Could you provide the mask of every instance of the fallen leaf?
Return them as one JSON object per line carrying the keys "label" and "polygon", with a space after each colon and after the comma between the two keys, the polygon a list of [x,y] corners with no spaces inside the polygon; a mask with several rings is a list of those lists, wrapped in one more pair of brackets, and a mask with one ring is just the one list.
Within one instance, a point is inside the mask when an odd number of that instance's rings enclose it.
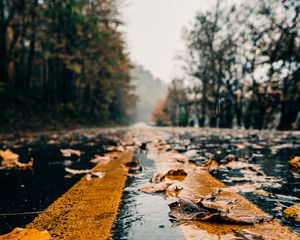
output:
{"label": "fallen leaf", "polygon": [[185,152],[184,155],[185,155],[189,158],[194,158],[199,156],[199,150],[189,150]]}
{"label": "fallen leaf", "polygon": [[229,163],[222,165],[224,166],[228,169],[245,169],[249,168],[250,164],[244,162],[236,161],[230,161],[232,162],[227,162]]}
{"label": "fallen leaf", "polygon": [[93,163],[105,162],[109,162],[111,160],[110,157],[106,156],[95,155],[93,159],[89,161]]}
{"label": "fallen leaf", "polygon": [[173,153],[169,158],[171,160],[178,161],[176,162],[184,163],[188,161],[188,157],[182,154],[177,153]]}
{"label": "fallen leaf", "polygon": [[138,178],[144,175],[142,174],[137,174],[131,173],[127,173],[126,176],[130,178]]}
{"label": "fallen leaf", "polygon": [[169,214],[170,216],[175,218],[178,220],[209,220],[207,219],[218,221],[232,222],[242,224],[254,224],[262,222],[271,220],[273,218],[267,214],[263,215],[251,215],[238,211],[234,211],[234,207],[237,199],[219,196],[217,195],[222,192],[222,190],[218,190],[204,197],[199,200],[195,200],[197,203],[187,199],[179,199],[178,201],[174,202],[169,205],[171,211]]}
{"label": "fallen leaf", "polygon": [[164,180],[166,175],[167,174],[163,173],[159,172],[160,173],[155,173],[150,180],[150,182],[154,183],[158,183]]}
{"label": "fallen leaf", "polygon": [[268,196],[270,195],[270,193],[264,190],[256,190],[252,192],[257,195]]}
{"label": "fallen leaf", "polygon": [[188,220],[203,219],[206,217],[211,215],[211,214],[208,210],[200,208],[197,204],[188,199],[182,199],[182,198],[177,201],[170,204],[169,205],[171,211],[169,212],[169,216],[178,220]]}
{"label": "fallen leaf", "polygon": [[227,155],[223,161],[223,162],[228,163],[233,161],[237,161],[238,159],[234,154],[230,154],[228,155]]}
{"label": "fallen leaf", "polygon": [[218,170],[219,166],[218,162],[214,160],[209,160],[205,165],[204,163],[204,168],[205,168],[210,172],[214,172]]}
{"label": "fallen leaf", "polygon": [[2,166],[8,166],[12,165],[12,167],[15,163],[15,162],[19,160],[19,155],[14,153],[8,149],[4,151],[0,150],[0,156],[2,159]]}
{"label": "fallen leaf", "polygon": [[92,170],[88,169],[89,170],[77,170],[69,168],[65,168],[65,171],[74,175],[79,174],[83,174],[92,173]]}
{"label": "fallen leaf", "polygon": [[280,206],[278,206],[274,208],[271,210],[278,211],[282,211],[283,208]]}
{"label": "fallen leaf", "polygon": [[182,169],[177,169],[175,170],[169,170],[166,175],[167,176],[187,176],[187,173]]}
{"label": "fallen leaf", "polygon": [[300,204],[295,204],[297,205],[294,205],[285,209],[283,213],[283,216],[287,219],[291,219],[295,221],[300,222]]}
{"label": "fallen leaf", "polygon": [[295,146],[291,143],[284,143],[286,144],[282,144],[274,146],[270,148],[272,154],[277,154],[278,151],[282,149],[292,148]]}
{"label": "fallen leaf", "polygon": [[15,228],[13,231],[7,234],[0,236],[0,240],[48,240],[52,237],[51,236],[48,231],[41,231],[34,229],[29,229]]}
{"label": "fallen leaf", "polygon": [[205,157],[201,156],[200,156],[196,158],[189,159],[189,162],[195,164],[197,166],[202,166],[207,163],[208,163],[209,160]]}
{"label": "fallen leaf", "polygon": [[86,178],[87,181],[89,181],[93,178],[103,178],[105,175],[105,173],[101,172],[91,172],[93,173],[88,173],[85,178]]}
{"label": "fallen leaf", "polygon": [[238,192],[243,192],[245,193],[252,192],[260,188],[261,186],[262,188],[262,185],[258,183],[254,183],[256,184],[245,184],[230,186],[222,189],[225,191]]}
{"label": "fallen leaf", "polygon": [[203,199],[198,203],[200,206],[205,208],[209,210],[215,210],[228,213],[227,212],[231,209],[230,208],[236,203],[236,199],[232,198],[223,198],[219,199],[215,198],[209,198],[207,199]]}
{"label": "fallen leaf", "polygon": [[0,150],[0,157],[2,158],[1,165],[3,168],[8,169],[14,168],[27,169],[31,169],[33,166],[33,159],[32,159],[27,163],[22,163],[18,161],[19,159],[19,155],[9,150],[5,150],[5,151]]}
{"label": "fallen leaf", "polygon": [[152,193],[165,192],[167,188],[172,184],[170,183],[159,183],[157,184],[147,185],[140,188],[138,190],[142,192],[148,193]]}
{"label": "fallen leaf", "polygon": [[243,230],[241,231],[233,230],[234,235],[239,238],[236,238],[236,240],[265,240],[265,238],[261,235],[249,230]]}
{"label": "fallen leaf", "polygon": [[33,159],[32,159],[27,163],[21,163],[17,161],[16,160],[15,166],[16,164],[16,167],[23,169],[32,169],[33,165]]}
{"label": "fallen leaf", "polygon": [[109,152],[124,152],[125,151],[125,147],[121,145],[119,146],[110,146],[105,149]]}
{"label": "fallen leaf", "polygon": [[65,157],[69,157],[74,156],[80,157],[81,153],[79,150],[67,149],[60,149],[61,154]]}
{"label": "fallen leaf", "polygon": [[294,158],[290,160],[289,164],[293,167],[296,168],[300,168],[300,157],[298,156],[294,157]]}
{"label": "fallen leaf", "polygon": [[161,173],[161,172],[154,174],[150,180],[150,182],[154,183],[158,183],[164,181],[166,177],[174,179],[187,176],[187,173],[182,169],[174,169],[170,170],[166,173]]}
{"label": "fallen leaf", "polygon": [[176,184],[173,184],[171,185],[167,188],[167,196],[172,197],[177,197],[182,189],[184,188]]}
{"label": "fallen leaf", "polygon": [[255,216],[256,215],[251,216],[246,214],[234,212],[230,212],[228,213],[221,213],[220,216],[222,219],[227,221],[242,224],[256,224],[272,220],[272,216],[267,215]]}

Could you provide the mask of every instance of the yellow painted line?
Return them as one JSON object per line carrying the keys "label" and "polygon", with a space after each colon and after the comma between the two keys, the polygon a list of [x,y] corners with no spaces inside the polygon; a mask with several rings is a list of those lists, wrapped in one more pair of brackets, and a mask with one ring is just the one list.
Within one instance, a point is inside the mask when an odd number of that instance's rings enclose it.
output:
{"label": "yellow painted line", "polygon": [[93,171],[105,172],[105,176],[101,179],[97,178],[93,178],[88,182],[84,177],[63,195],[59,198],[42,213],[35,218],[26,228],[34,228],[40,230],[48,230],[51,235],[51,239],[72,239],[76,240],[85,239],[107,239],[111,237],[111,232],[118,210],[122,195],[122,190],[125,184],[127,170],[121,165],[132,160],[133,152],[126,152],[122,153],[114,153],[110,155],[113,159],[108,164],[98,164]]}
{"label": "yellow painted line", "polygon": [[[243,225],[227,223],[208,222],[202,221],[194,222],[190,222],[180,225],[184,235],[187,240],[205,239],[206,240],[219,240],[226,239],[226,235],[231,234],[233,230],[241,231],[242,230],[248,230],[262,236],[266,240],[281,240],[285,239],[294,240],[300,240],[299,235],[295,234],[275,220],[254,225]],[[226,186],[207,172],[200,169],[194,165],[189,163],[183,164],[171,159],[172,151],[164,151],[163,146],[157,146],[152,143],[152,156],[158,169],[158,172],[165,172],[171,169],[176,169],[180,168],[185,170],[188,174],[186,178],[182,181],[177,182],[184,189],[180,192],[179,197],[185,197],[195,199],[208,194],[217,189],[226,188]],[[234,211],[245,213],[245,215],[263,215],[266,213],[244,197],[237,193],[226,191],[227,192],[221,193],[227,197],[237,199],[237,203],[234,209]],[[160,134],[156,132],[156,136]]]}

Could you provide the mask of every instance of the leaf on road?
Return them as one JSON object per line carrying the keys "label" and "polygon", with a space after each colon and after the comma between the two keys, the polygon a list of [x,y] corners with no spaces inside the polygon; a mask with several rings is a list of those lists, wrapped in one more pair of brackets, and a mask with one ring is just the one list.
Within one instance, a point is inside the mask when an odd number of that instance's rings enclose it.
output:
{"label": "leaf on road", "polygon": [[205,165],[204,163],[204,168],[205,168],[210,172],[214,172],[218,170],[219,166],[218,162],[214,160],[209,160]]}
{"label": "leaf on road", "polygon": [[7,234],[0,236],[0,240],[48,240],[52,237],[51,236],[48,231],[41,231],[34,229],[29,229],[15,228],[13,231]]}
{"label": "leaf on road", "polygon": [[110,146],[105,149],[109,152],[124,152],[125,151],[125,147],[121,145],[119,146]]}
{"label": "leaf on road", "polygon": [[5,166],[14,165],[16,161],[20,160],[19,159],[19,155],[15,153],[14,153],[8,149],[4,151],[0,150],[0,156],[2,159],[2,165]]}
{"label": "leaf on road", "polygon": [[85,170],[77,170],[69,168],[65,168],[65,171],[74,175],[79,174],[83,174],[92,173],[92,170],[89,169]]}
{"label": "leaf on road", "polygon": [[163,181],[165,179],[166,175],[167,174],[163,173],[159,172],[160,173],[155,173],[150,180],[150,182],[154,183],[158,183]]}
{"label": "leaf on road", "polygon": [[263,186],[261,185],[263,184],[256,183],[252,184],[245,184],[230,186],[222,189],[225,191],[237,192],[241,192],[246,193],[253,192]]}
{"label": "leaf on road", "polygon": [[65,157],[69,157],[74,156],[80,157],[81,156],[81,152],[79,150],[67,149],[60,149],[61,154]]}
{"label": "leaf on road", "polygon": [[143,176],[145,174],[139,174],[131,173],[127,173],[126,176],[130,178],[139,178]]}
{"label": "leaf on road", "polygon": [[166,176],[187,176],[187,173],[182,169],[177,169],[173,170],[174,169],[170,170],[166,173]]}
{"label": "leaf on road", "polygon": [[88,173],[85,178],[86,178],[87,181],[89,181],[93,178],[103,178],[105,175],[105,173],[101,172],[91,172],[93,173]]}
{"label": "leaf on road", "polygon": [[175,184],[170,185],[167,189],[166,194],[167,192],[167,196],[172,197],[178,197],[178,196],[180,192],[183,188],[182,186]]}
{"label": "leaf on road", "polygon": [[300,168],[300,157],[298,156],[294,157],[294,158],[290,160],[289,164],[293,167],[296,168]]}
{"label": "leaf on road", "polygon": [[106,163],[110,161],[111,160],[110,157],[106,156],[95,155],[93,159],[89,161],[93,163],[97,163],[104,162],[102,163],[106,162]]}
{"label": "leaf on road", "polygon": [[233,239],[240,240],[265,240],[265,238],[261,235],[249,230],[245,230],[239,231],[233,230],[234,236],[238,237]]}
{"label": "leaf on road", "polygon": [[157,184],[147,185],[140,188],[138,190],[142,192],[149,193],[154,193],[165,192],[167,188],[172,184],[170,183],[159,183]]}
{"label": "leaf on road", "polygon": [[257,195],[265,196],[269,196],[270,194],[270,193],[264,190],[255,190],[253,193]]}
{"label": "leaf on road", "polygon": [[7,169],[15,168],[26,169],[31,169],[33,166],[33,159],[32,159],[27,163],[22,163],[18,161],[19,159],[19,155],[9,150],[5,150],[5,151],[0,150],[0,157],[2,158],[1,167]]}
{"label": "leaf on road", "polygon": [[295,204],[297,205],[294,205],[285,209],[283,213],[283,216],[287,219],[291,219],[295,221],[300,222],[300,204]]}
{"label": "leaf on road", "polygon": [[236,203],[236,199],[232,198],[224,197],[217,195],[222,191],[217,191],[202,198],[196,203],[190,200],[184,199],[179,199],[178,201],[174,202],[169,205],[171,211],[169,214],[170,216],[179,220],[209,220],[207,219],[218,221],[232,222],[240,224],[255,224],[270,220],[273,218],[266,214],[261,216],[257,215],[253,215],[243,212],[238,211],[234,211],[233,207],[234,207]]}
{"label": "leaf on road", "polygon": [[[183,180],[180,178],[187,176],[187,173],[182,169],[172,169],[165,173],[161,173],[161,172],[154,174],[150,180],[150,182],[154,183],[158,183],[164,181],[166,177],[167,177],[173,180]],[[178,179],[179,178],[181,179]]]}
{"label": "leaf on road", "polygon": [[184,163],[188,161],[188,157],[182,154],[178,153],[174,153],[168,158],[171,160],[178,161],[176,162]]}
{"label": "leaf on road", "polygon": [[256,215],[249,216],[251,215],[240,213],[234,212],[230,212],[228,213],[221,213],[220,216],[223,220],[236,223],[243,224],[256,224],[272,220],[272,216],[267,215],[261,215],[254,216]]}
{"label": "leaf on road", "polygon": [[203,219],[207,217],[207,216],[211,217],[211,213],[208,210],[201,208],[196,204],[190,200],[188,199],[179,199],[179,200],[170,204],[169,205],[171,211],[169,212],[169,216],[178,220],[190,220]]}
{"label": "leaf on road", "polygon": [[229,154],[229,156],[228,154],[222,162],[228,163],[233,161],[237,161],[239,159],[233,154]]}
{"label": "leaf on road", "polygon": [[215,198],[210,198],[206,199],[203,199],[197,204],[209,210],[214,210],[222,212],[229,212],[230,208],[235,205],[236,199],[232,198],[223,198],[219,199]]}

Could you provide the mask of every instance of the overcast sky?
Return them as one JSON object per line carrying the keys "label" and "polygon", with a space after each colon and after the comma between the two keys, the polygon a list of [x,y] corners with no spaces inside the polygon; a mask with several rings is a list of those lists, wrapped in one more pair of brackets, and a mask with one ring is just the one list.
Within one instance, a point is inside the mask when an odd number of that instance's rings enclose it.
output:
{"label": "overcast sky", "polygon": [[[192,21],[197,11],[201,10],[205,10],[214,5],[215,0],[126,0],[122,10],[122,14],[126,24],[123,30],[125,33],[125,38],[127,42],[127,46],[134,63],[142,64],[145,68],[151,71],[155,76],[160,78],[165,81],[169,82],[174,77],[178,71],[179,66],[176,67],[174,59],[177,53],[184,49],[184,42],[182,39],[182,31],[183,27],[188,27]],[[236,0],[226,0],[232,2]]]}

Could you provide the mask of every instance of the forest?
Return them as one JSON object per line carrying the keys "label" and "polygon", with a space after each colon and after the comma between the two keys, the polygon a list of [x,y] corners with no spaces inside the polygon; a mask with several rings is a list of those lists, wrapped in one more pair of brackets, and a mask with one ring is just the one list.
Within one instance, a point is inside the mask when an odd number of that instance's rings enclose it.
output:
{"label": "forest", "polygon": [[95,1],[81,0],[0,0],[0,124],[2,129],[31,128],[45,127],[45,122],[50,126],[61,123],[71,126],[72,123],[95,123],[99,124],[112,123],[127,123],[133,118],[137,98],[134,93],[134,88],[131,82],[130,72],[131,66],[122,33],[119,29],[122,24],[119,11],[119,2],[115,0],[99,0]]}
{"label": "forest", "polygon": [[[133,66],[121,28],[124,24],[120,13],[122,1],[116,0],[0,0],[0,120],[1,130],[13,131],[20,129],[44,129],[46,121],[48,128],[83,125],[94,125],[98,126],[127,124],[138,119],[148,119],[154,102],[160,94],[161,83],[150,80]],[[296,0],[266,0],[249,2],[230,6],[227,2],[219,0],[210,10],[197,12],[193,22],[184,29],[183,38],[186,50],[178,57],[184,73],[174,78],[165,97],[155,106],[152,116],[157,125],[190,126],[230,128],[278,129],[283,130],[300,129],[300,2]],[[147,97],[151,93],[158,96]]]}
{"label": "forest", "polygon": [[183,126],[192,125],[227,128],[238,127],[260,129],[274,129],[287,130],[300,128],[300,2],[296,0],[263,0],[259,1],[252,1],[239,5],[227,6],[224,1],[218,1],[215,7],[205,12],[199,12],[195,17],[193,23],[184,30],[184,40],[186,44],[186,51],[180,56],[180,60],[184,74],[173,80],[167,97],[158,103],[152,117],[159,125],[166,125],[170,124]]}

